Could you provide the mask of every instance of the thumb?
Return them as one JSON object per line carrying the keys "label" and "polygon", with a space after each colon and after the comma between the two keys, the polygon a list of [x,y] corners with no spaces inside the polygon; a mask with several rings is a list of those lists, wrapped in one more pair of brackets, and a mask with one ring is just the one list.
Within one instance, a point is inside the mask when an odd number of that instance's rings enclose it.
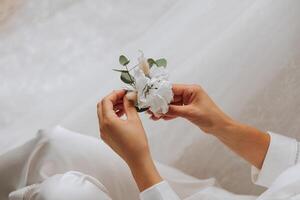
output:
{"label": "thumb", "polygon": [[126,98],[126,94],[123,98],[123,102],[125,114],[126,114],[127,118],[132,118],[137,116],[138,115],[133,101],[129,101],[127,97]]}
{"label": "thumb", "polygon": [[167,113],[167,115],[175,116],[184,117],[187,115],[187,111],[188,107],[187,109],[188,106],[182,105],[169,105],[169,109]]}

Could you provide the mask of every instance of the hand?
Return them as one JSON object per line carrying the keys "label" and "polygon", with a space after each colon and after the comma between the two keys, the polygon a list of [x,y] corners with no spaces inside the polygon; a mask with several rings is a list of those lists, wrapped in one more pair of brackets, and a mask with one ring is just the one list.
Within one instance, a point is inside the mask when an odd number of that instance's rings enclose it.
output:
{"label": "hand", "polygon": [[[101,137],[105,143],[109,145],[129,166],[136,181],[141,191],[161,181],[161,179],[155,167],[149,151],[148,143],[146,135],[138,114],[132,102],[129,101],[125,96],[126,91],[124,89],[119,91],[114,91],[103,99],[97,106]],[[120,119],[125,114],[127,119]]]}
{"label": "hand", "polygon": [[160,117],[156,117],[152,115],[152,120],[157,120],[161,118],[165,120],[169,120],[173,119],[177,117],[182,117],[187,119],[196,125],[206,133],[213,133],[217,132],[222,129],[226,126],[232,123],[232,120],[223,112],[219,108],[200,86],[196,85],[192,85],[174,84],[172,88],[174,95],[174,99],[169,108],[168,113]]}
{"label": "hand", "polygon": [[194,85],[190,85],[174,84],[173,86],[174,100],[170,106],[167,114],[160,117],[156,117],[152,114],[152,119],[157,120],[161,118],[167,120],[173,119],[177,117],[182,117],[187,119],[196,125],[205,132],[213,134],[215,136],[232,150],[241,156],[255,166],[260,169],[264,161],[270,142],[270,136],[267,134],[253,127],[242,124],[233,120],[222,111],[213,101],[200,86]]}
{"label": "hand", "polygon": [[[98,105],[98,115],[100,127],[101,137],[105,143],[106,143],[121,157],[128,163],[130,164],[135,161],[135,162],[149,156],[149,151],[148,144],[144,129],[142,125],[139,117],[134,106],[124,97],[125,93],[125,90],[121,90],[119,91],[115,91],[110,94],[103,99]],[[126,114],[127,118],[126,120],[119,118],[124,114]]]}

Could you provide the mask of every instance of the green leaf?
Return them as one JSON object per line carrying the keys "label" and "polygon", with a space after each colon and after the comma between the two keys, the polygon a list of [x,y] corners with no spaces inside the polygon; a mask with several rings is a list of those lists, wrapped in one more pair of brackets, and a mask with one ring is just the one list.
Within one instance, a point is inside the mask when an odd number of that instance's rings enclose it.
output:
{"label": "green leaf", "polygon": [[166,67],[167,65],[167,60],[163,58],[156,60],[155,62],[158,67]]}
{"label": "green leaf", "polygon": [[128,72],[128,70],[123,70],[117,69],[113,69],[113,71],[122,72]]}
{"label": "green leaf", "polygon": [[128,64],[130,61],[126,58],[128,57],[126,57],[123,55],[122,54],[119,58],[119,63],[124,66]]}
{"label": "green leaf", "polygon": [[127,72],[122,72],[120,77],[123,82],[127,84],[133,84],[134,82],[134,77],[132,76]]}
{"label": "green leaf", "polygon": [[154,63],[156,66],[155,60],[151,58],[147,59],[147,61],[150,67],[150,69],[153,65]]}
{"label": "green leaf", "polygon": [[138,112],[144,112],[148,110],[150,108],[141,108],[141,109],[136,106],[137,113]]}

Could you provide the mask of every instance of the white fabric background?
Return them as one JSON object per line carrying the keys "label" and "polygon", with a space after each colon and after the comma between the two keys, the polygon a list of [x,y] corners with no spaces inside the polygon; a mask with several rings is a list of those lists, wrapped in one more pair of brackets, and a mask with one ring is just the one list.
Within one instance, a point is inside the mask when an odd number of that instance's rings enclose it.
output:
{"label": "white fabric background", "polygon": [[[142,49],[147,56],[168,58],[172,82],[200,83],[223,109],[237,119],[256,126],[264,130],[271,130],[300,139],[299,129],[300,119],[300,0],[192,0],[188,1],[162,0],[143,1],[91,0],[0,0],[0,152],[4,152],[32,136],[40,128],[45,128],[60,124],[72,130],[98,137],[98,128],[96,114],[96,104],[98,100],[113,89],[121,87],[118,74],[112,71],[118,64],[118,56],[125,53],[133,62],[138,54],[137,50]],[[199,130],[183,120],[178,120],[171,122],[152,122],[142,115],[144,124],[149,136],[153,154],[157,160],[177,167],[190,174],[200,178],[215,176],[221,185],[233,192],[252,194],[260,193],[263,189],[252,185],[250,181],[250,166],[230,152],[216,140],[199,132]]]}

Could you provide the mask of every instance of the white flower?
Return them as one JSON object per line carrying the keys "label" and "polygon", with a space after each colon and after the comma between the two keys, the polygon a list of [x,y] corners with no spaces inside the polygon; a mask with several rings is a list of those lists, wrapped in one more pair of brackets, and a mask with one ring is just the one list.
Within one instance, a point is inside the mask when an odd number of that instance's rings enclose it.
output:
{"label": "white flower", "polygon": [[168,112],[169,104],[173,100],[172,84],[168,80],[168,72],[162,67],[158,67],[154,66],[150,68],[149,74],[147,77],[144,73],[139,67],[134,72],[135,84],[135,88],[137,92],[137,105],[140,109],[145,108],[149,108],[154,113],[158,114],[162,113],[164,114]]}
{"label": "white flower", "polygon": [[153,66],[150,70],[149,76],[153,79],[153,78],[158,79],[164,80],[168,81],[169,75],[167,70],[163,67],[159,67]]}

